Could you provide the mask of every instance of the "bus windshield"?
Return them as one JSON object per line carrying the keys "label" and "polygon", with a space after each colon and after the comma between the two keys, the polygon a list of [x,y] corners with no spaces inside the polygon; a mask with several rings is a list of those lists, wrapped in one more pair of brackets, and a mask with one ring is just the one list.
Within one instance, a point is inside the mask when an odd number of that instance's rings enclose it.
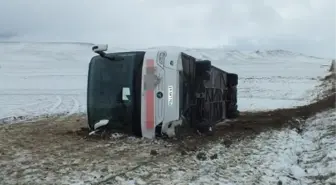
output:
{"label": "bus windshield", "polygon": [[123,87],[129,88],[131,93],[133,90],[133,70],[134,66],[135,54],[128,53],[126,54],[121,54],[121,59],[116,60],[112,60],[100,56],[96,56],[92,58],[89,69],[88,86],[88,98],[87,96],[88,109],[90,109],[90,117],[97,121],[101,119],[118,120],[125,110],[122,109],[123,105],[122,98],[122,91]]}

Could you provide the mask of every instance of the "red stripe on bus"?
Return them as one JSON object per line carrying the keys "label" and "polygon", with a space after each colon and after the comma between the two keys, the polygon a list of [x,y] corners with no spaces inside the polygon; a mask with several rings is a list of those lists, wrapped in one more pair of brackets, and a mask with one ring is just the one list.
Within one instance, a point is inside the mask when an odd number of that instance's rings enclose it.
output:
{"label": "red stripe on bus", "polygon": [[[154,89],[147,89],[146,92],[146,128],[149,129],[153,129],[154,127]],[[147,65],[145,66],[148,68],[154,67],[154,60],[152,59],[147,59],[146,62]]]}

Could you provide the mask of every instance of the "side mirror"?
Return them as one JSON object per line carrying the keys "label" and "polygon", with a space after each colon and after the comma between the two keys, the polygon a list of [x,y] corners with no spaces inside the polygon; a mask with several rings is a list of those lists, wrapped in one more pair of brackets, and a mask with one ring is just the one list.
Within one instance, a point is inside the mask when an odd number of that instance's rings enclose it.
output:
{"label": "side mirror", "polygon": [[130,88],[127,87],[123,87],[122,90],[122,101],[128,102],[131,101],[130,98],[131,97]]}
{"label": "side mirror", "polygon": [[98,52],[104,52],[108,50],[108,45],[106,44],[97,44],[99,45],[95,45],[92,47],[92,51],[97,53]]}
{"label": "side mirror", "polygon": [[101,44],[99,45],[95,45],[92,47],[92,51],[98,54],[103,57],[107,54],[104,52],[108,50],[108,46],[106,43],[105,45]]}

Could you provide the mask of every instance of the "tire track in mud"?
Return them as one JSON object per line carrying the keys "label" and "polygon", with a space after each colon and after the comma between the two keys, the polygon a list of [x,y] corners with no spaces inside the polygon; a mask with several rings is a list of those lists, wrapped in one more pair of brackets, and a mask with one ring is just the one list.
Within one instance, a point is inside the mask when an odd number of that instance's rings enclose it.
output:
{"label": "tire track in mud", "polygon": [[72,97],[71,96],[72,104],[73,104],[72,107],[66,115],[67,116],[69,116],[74,114],[78,112],[79,112],[79,105],[80,107],[79,102],[76,98]]}
{"label": "tire track in mud", "polygon": [[46,112],[55,112],[56,109],[61,106],[61,105],[63,101],[61,96],[57,95],[56,98],[56,103],[52,104],[54,105]]}
{"label": "tire track in mud", "polygon": [[[40,114],[35,116],[31,113],[28,112],[35,112],[33,111],[27,111],[23,110],[28,108],[22,108],[18,109],[21,110],[21,114],[16,115],[3,118],[0,119],[0,124],[6,124],[11,123],[11,124],[15,123],[34,122],[45,120],[62,121],[66,120],[69,116],[71,116],[75,115],[79,113],[80,115],[80,107],[79,100],[76,98],[72,96],[65,95],[63,96],[59,95],[55,95],[55,96],[54,100],[52,104],[48,104],[47,102],[38,102],[25,105],[25,106],[38,107],[41,109],[42,106],[43,112]],[[63,111],[57,110],[63,107],[61,106],[65,106],[65,110]],[[30,116],[25,116],[25,115],[29,115]]]}

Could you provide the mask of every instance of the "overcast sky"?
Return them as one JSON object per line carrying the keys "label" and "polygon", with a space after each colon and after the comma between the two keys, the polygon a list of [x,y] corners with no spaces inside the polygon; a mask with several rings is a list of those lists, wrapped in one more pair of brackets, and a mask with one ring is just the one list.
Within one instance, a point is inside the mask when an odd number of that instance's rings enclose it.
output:
{"label": "overcast sky", "polygon": [[214,47],[225,45],[238,49],[285,49],[317,56],[335,57],[335,0],[117,0],[0,0],[0,40],[33,41],[75,41],[101,43],[108,43],[121,47],[147,47],[169,45],[191,47]]}

